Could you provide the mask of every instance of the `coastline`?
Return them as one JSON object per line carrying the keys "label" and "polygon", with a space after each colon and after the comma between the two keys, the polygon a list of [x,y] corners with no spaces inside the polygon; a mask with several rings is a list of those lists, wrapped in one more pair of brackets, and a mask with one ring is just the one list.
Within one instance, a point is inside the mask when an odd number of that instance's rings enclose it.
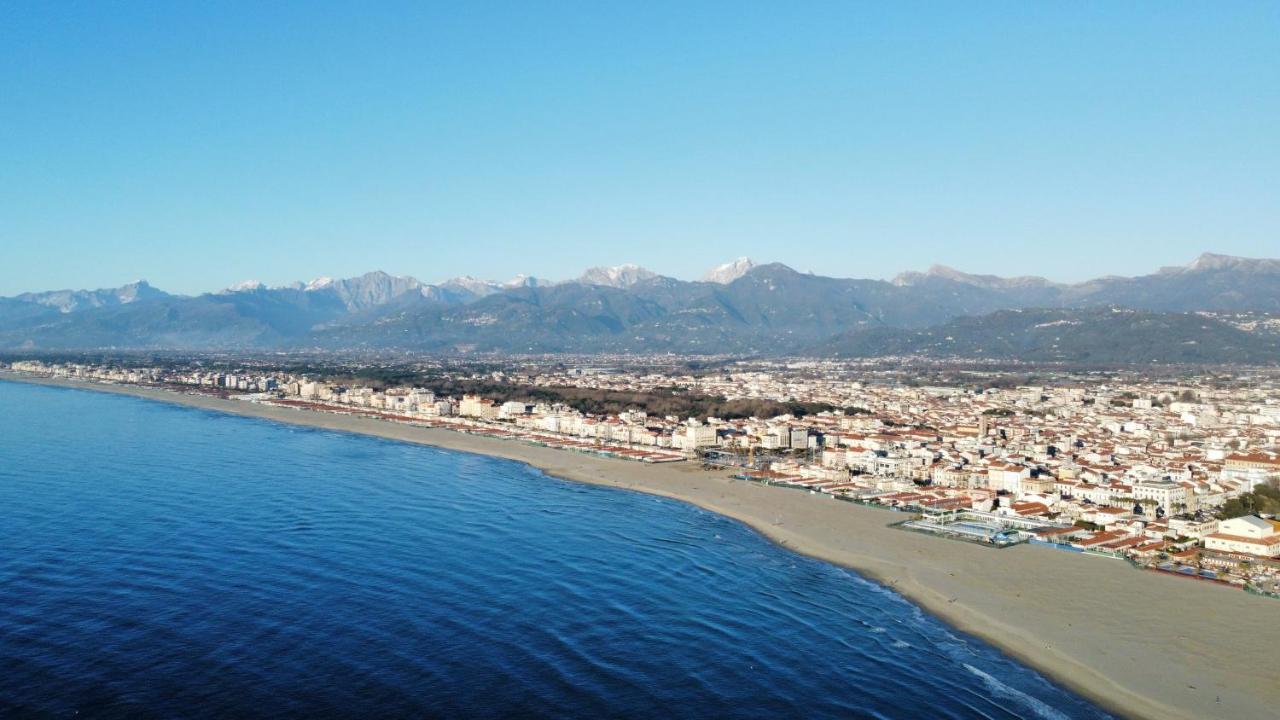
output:
{"label": "coastline", "polygon": [[834,501],[828,497],[730,479],[728,473],[704,471],[689,463],[655,465],[593,456],[447,430],[147,388],[0,373],[0,379],[113,393],[273,421],[360,434],[515,460],[565,479],[650,493],[687,502],[746,524],[787,549],[840,565],[887,585],[953,627],[983,639],[1114,713],[1133,718],[1268,717],[1280,703],[1280,669],[1269,659],[1280,638],[1275,605],[1239,591],[1135,570],[1122,563],[1028,544],[1001,550],[904,532],[889,527],[901,514]]}

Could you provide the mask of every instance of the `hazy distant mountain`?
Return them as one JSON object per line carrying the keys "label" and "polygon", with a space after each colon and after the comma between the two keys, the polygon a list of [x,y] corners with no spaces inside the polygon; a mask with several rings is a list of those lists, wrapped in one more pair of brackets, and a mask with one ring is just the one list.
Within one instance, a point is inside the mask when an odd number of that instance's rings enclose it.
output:
{"label": "hazy distant mountain", "polygon": [[[506,283],[463,277],[432,285],[378,271],[347,279],[324,278],[272,288],[253,281],[197,297],[171,296],[142,283],[112,290],[36,293],[0,300],[0,349],[171,348],[391,348],[427,351],[562,352],[672,352],[794,354],[807,351],[851,355],[913,353],[1082,360],[1113,362],[1123,358],[1265,361],[1271,354],[1280,316],[1280,261],[1205,255],[1190,264],[1134,278],[1108,277],[1077,284],[1056,283],[1037,277],[1008,278],[971,274],[937,266],[924,273],[904,273],[892,281],[835,278],[799,272],[779,263],[757,265],[744,258],[712,270],[704,281],[690,282],[661,276],[634,265],[589,269],[578,280],[556,283],[520,276]],[[1050,319],[1024,325],[1036,313],[1068,313]],[[1112,313],[1112,307],[1146,311],[1131,315]],[[1044,342],[1056,326],[1058,348]]]}
{"label": "hazy distant mountain", "polygon": [[252,280],[236,283],[218,294],[273,293],[286,297],[295,293],[326,294],[335,297],[351,312],[357,312],[386,303],[405,294],[419,293],[425,285],[412,277],[396,277],[381,271],[374,271],[357,277],[337,280],[326,277],[318,278],[306,283],[297,282],[283,287],[271,288],[260,282]]}
{"label": "hazy distant mountain", "polygon": [[437,287],[456,293],[458,297],[467,300],[473,300],[511,289],[526,287],[543,287],[554,284],[531,276],[520,274],[505,282],[486,280],[469,276],[456,277],[442,283]]}
{"label": "hazy distant mountain", "polygon": [[1068,295],[1064,298],[1063,305],[1116,305],[1183,312],[1199,310],[1280,312],[1280,261],[1227,256],[1205,253],[1187,266],[1164,268],[1154,274],[1135,278],[1107,277],[1072,286]]}
{"label": "hazy distant mountain", "polygon": [[[1136,277],[1105,277],[1076,284],[1059,284],[1037,277],[1005,278],[986,275],[973,275],[938,266],[925,273],[905,273],[895,278],[894,284],[904,287],[926,289],[936,292],[950,289],[969,294],[968,299],[996,309],[1003,307],[1083,307],[1122,306],[1153,310],[1183,312],[1199,310],[1245,310],[1280,312],[1280,260],[1246,258],[1206,253],[1187,265],[1163,268],[1154,274]],[[984,291],[982,295],[972,294],[976,290]]]}
{"label": "hazy distant mountain", "polygon": [[1103,364],[1130,363],[1274,363],[1280,360],[1280,335],[1247,332],[1221,321],[1193,313],[1157,313],[1117,308],[1006,310],[979,317],[962,317],[930,329],[873,328],[842,334],[812,349],[815,354],[849,357],[921,356],[936,358],[975,358]]}
{"label": "hazy distant mountain", "polygon": [[466,276],[461,276],[446,281],[438,287],[467,295],[471,299],[481,298],[504,290],[503,285],[497,282]]}
{"label": "hazy distant mountain", "polygon": [[1266,273],[1280,273],[1280,259],[1257,259],[1211,253],[1204,253],[1187,265],[1162,268],[1158,274],[1166,274],[1179,275],[1196,272],[1206,272],[1237,271],[1251,274]]}
{"label": "hazy distant mountain", "polygon": [[701,279],[705,282],[710,282],[722,284],[728,284],[740,278],[757,266],[755,262],[747,257],[740,257],[730,262],[720,265],[708,271]]}
{"label": "hazy distant mountain", "polygon": [[331,292],[343,302],[349,311],[357,312],[373,307],[382,305],[402,295],[409,293],[419,294],[424,284],[412,277],[396,277],[381,271],[374,271],[357,277],[341,280],[333,280],[307,289],[311,292]]}
{"label": "hazy distant mountain", "polygon": [[658,274],[633,264],[625,264],[612,267],[593,267],[584,272],[577,282],[586,284],[618,288],[628,288],[642,281],[656,278]]}
{"label": "hazy distant mountain", "polygon": [[68,313],[91,308],[127,304],[141,300],[153,299],[167,296],[167,294],[150,286],[145,279],[116,288],[93,290],[65,290],[22,294],[12,299],[21,302],[29,302],[54,308],[63,313]]}
{"label": "hazy distant mountain", "polygon": [[893,283],[902,286],[917,285],[939,279],[973,286],[991,290],[1011,290],[1031,288],[1056,288],[1062,286],[1039,276],[1023,276],[1008,278],[992,275],[980,275],[965,273],[946,266],[932,265],[926,273],[909,272],[903,273],[894,278]]}

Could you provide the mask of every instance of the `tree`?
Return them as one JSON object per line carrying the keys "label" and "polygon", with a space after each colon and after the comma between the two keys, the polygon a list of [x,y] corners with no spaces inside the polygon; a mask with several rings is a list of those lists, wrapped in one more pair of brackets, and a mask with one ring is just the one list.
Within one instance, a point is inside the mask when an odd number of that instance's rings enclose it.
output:
{"label": "tree", "polygon": [[1230,499],[1219,509],[1218,516],[1222,519],[1227,519],[1263,513],[1280,514],[1280,489],[1268,484],[1260,484],[1252,491]]}

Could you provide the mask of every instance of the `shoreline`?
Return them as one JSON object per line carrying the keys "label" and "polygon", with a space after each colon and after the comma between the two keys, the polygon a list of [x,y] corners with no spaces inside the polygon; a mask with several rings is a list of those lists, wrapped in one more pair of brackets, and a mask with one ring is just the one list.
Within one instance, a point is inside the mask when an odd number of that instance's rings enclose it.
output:
{"label": "shoreline", "polygon": [[1268,717],[1280,703],[1280,668],[1268,660],[1280,641],[1275,605],[1236,590],[1133,570],[1125,564],[1029,544],[1000,550],[890,529],[901,514],[730,478],[727,471],[704,471],[692,463],[652,464],[600,457],[449,430],[128,385],[112,385],[0,372],[0,380],[114,393],[207,410],[516,460],[563,479],[648,493],[689,503],[745,524],[786,549],[844,567],[885,585],[952,627],[983,640],[1116,715],[1144,718]]}

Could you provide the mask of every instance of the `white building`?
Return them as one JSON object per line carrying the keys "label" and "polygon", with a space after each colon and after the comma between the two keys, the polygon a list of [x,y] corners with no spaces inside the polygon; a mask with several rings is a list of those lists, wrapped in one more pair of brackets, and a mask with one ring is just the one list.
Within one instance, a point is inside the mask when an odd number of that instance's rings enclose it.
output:
{"label": "white building", "polygon": [[685,440],[683,447],[690,450],[702,447],[715,446],[717,443],[716,436],[716,429],[712,426],[706,425],[693,421],[688,424],[685,429]]}
{"label": "white building", "polygon": [[1148,480],[1139,482],[1133,485],[1134,498],[1139,502],[1146,501],[1154,503],[1156,507],[1167,514],[1173,514],[1195,510],[1195,496],[1189,493],[1187,487],[1177,482],[1162,480]]}
{"label": "white building", "polygon": [[1280,557],[1280,527],[1275,522],[1266,520],[1256,516],[1245,516],[1221,521],[1218,532],[1205,536],[1205,549],[1267,557]]}

